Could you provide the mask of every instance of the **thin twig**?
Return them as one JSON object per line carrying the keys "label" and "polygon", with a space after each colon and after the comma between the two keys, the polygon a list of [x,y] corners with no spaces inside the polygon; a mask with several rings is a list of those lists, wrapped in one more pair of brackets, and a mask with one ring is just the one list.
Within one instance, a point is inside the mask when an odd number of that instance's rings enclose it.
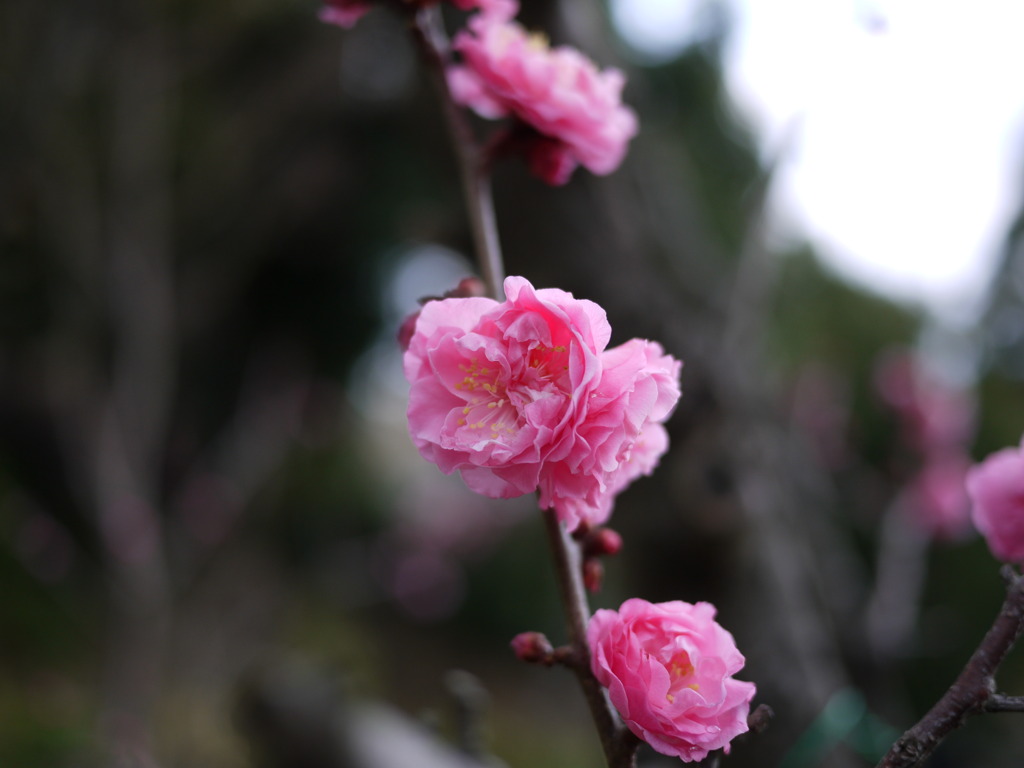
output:
{"label": "thin twig", "polygon": [[1024,712],[1024,696],[1007,696],[999,694],[994,694],[986,702],[984,708],[984,712]]}
{"label": "thin twig", "polygon": [[926,759],[949,733],[963,725],[969,716],[986,711],[1024,711],[1024,697],[1004,697],[995,693],[994,674],[1024,629],[1024,579],[1007,566],[1003,570],[1003,576],[1008,582],[1007,596],[992,626],[952,686],[924,717],[898,740],[876,768],[912,768]]}
{"label": "thin twig", "polygon": [[597,728],[609,768],[634,768],[639,741],[624,725],[606,697],[604,690],[591,671],[589,647],[586,640],[586,628],[590,612],[582,579],[579,545],[566,531],[554,511],[549,509],[544,511],[546,529],[555,565],[560,595],[566,619],[572,656],[571,667],[576,675]]}
{"label": "thin twig", "polygon": [[[499,300],[503,299],[502,283],[504,274],[490,184],[490,152],[479,148],[464,114],[452,97],[445,74],[449,48],[436,8],[425,8],[416,13],[414,30],[442,98],[442,107],[457,158],[479,264],[489,295]],[[639,741],[622,723],[590,669],[590,656],[586,638],[586,627],[590,612],[583,584],[579,546],[566,532],[553,510],[545,510],[544,517],[553,556],[570,639],[570,652],[561,659],[576,675],[596,725],[609,768],[634,768]]]}
{"label": "thin twig", "polygon": [[489,295],[499,300],[504,298],[502,286],[504,271],[491,190],[489,161],[477,144],[465,113],[455,102],[449,88],[445,72],[449,54],[449,44],[436,7],[426,7],[416,13],[413,29],[441,98],[442,109],[457,161],[479,267]]}

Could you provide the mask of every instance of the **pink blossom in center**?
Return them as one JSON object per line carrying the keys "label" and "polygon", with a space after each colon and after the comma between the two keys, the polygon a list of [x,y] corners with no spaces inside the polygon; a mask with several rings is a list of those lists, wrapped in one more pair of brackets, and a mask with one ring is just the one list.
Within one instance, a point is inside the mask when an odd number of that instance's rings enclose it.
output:
{"label": "pink blossom in center", "polygon": [[408,412],[410,435],[422,455],[448,474],[458,470],[471,490],[493,498],[509,498],[539,490],[541,508],[553,508],[571,530],[582,521],[598,525],[610,515],[614,496],[636,478],[651,471],[668,446],[663,423],[679,398],[679,362],[664,354],[657,343],[635,339],[613,349],[606,349],[611,331],[602,308],[558,289],[536,289],[522,277],[511,277],[505,280],[506,302],[483,298],[449,298],[424,305],[404,357],[404,370],[411,385]]}
{"label": "pink blossom in center", "polygon": [[732,678],[744,665],[745,659],[737,649],[733,637],[714,620],[715,608],[711,604],[676,601],[654,604],[635,597],[624,602],[619,611],[598,610],[587,625],[587,639],[591,654],[591,671],[607,690],[611,701],[631,731],[662,754],[678,757],[685,762],[702,761],[710,751],[729,747],[731,740],[748,729],[749,704],[755,693],[755,685]]}

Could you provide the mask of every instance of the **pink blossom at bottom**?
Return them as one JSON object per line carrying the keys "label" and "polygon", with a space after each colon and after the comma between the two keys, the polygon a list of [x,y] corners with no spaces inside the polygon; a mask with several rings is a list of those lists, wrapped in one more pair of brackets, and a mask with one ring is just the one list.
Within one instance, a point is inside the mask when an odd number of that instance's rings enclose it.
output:
{"label": "pink blossom at bottom", "polygon": [[994,556],[1001,561],[1016,563],[1024,562],[1024,441],[1020,448],[1006,448],[991,455],[970,470],[967,476],[967,490],[972,503],[972,518],[975,525],[986,541]]}
{"label": "pink blossom at bottom", "polygon": [[598,610],[588,624],[587,639],[591,654],[591,669],[630,730],[657,751],[689,762],[703,760],[711,750],[722,749],[728,752],[731,740],[748,729],[749,704],[756,691],[754,684],[736,680],[732,676],[744,666],[745,660],[738,650],[731,634],[714,621],[715,607],[708,603],[689,604],[680,600],[656,604],[633,597],[622,604],[620,611]]}

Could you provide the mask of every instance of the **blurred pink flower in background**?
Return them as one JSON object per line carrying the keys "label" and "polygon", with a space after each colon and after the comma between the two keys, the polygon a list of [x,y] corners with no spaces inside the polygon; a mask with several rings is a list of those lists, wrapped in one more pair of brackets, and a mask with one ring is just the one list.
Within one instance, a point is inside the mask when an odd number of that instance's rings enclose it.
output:
{"label": "blurred pink flower in background", "polygon": [[582,522],[599,525],[609,517],[614,496],[639,475],[649,473],[667,448],[667,435],[661,425],[678,401],[680,364],[653,342],[636,339],[606,351],[611,329],[600,306],[557,289],[536,289],[522,277],[508,277],[505,282],[506,302],[473,297],[428,302],[421,311],[404,357],[404,369],[411,386],[407,413],[411,438],[421,454],[448,475],[458,470],[472,491],[494,498],[509,498],[540,490],[540,508],[553,508],[571,531]]}
{"label": "blurred pink flower in background", "polygon": [[1024,562],[1024,442],[1021,447],[1004,449],[991,455],[970,470],[967,477],[967,490],[972,503],[972,518],[975,525],[986,540],[994,556],[999,560],[1016,563]]}
{"label": "blurred pink flower in background", "polygon": [[909,456],[916,467],[906,482],[903,498],[908,502],[904,507],[912,524],[929,537],[951,541],[964,538],[971,532],[970,509],[965,482],[970,463],[968,448],[974,429],[974,402],[969,392],[946,384],[928,372],[919,354],[912,350],[899,349],[886,352],[876,366],[875,385],[879,395],[895,414],[903,447],[909,450]]}
{"label": "blurred pink flower in background", "polygon": [[578,164],[601,176],[615,170],[623,159],[628,142],[638,132],[636,114],[620,101],[625,78],[617,69],[598,70],[595,64],[575,49],[563,46],[552,48],[542,36],[528,33],[523,27],[496,14],[485,13],[471,19],[468,28],[455,36],[452,47],[462,55],[463,64],[450,67],[447,76],[455,100],[489,119],[513,116],[547,138],[527,152],[531,170],[550,184],[564,184]]}
{"label": "blurred pink flower in background", "polygon": [[876,387],[883,400],[899,415],[904,438],[910,446],[921,453],[954,447],[961,448],[970,440],[974,427],[974,403],[966,392],[946,385],[925,373],[916,353],[902,350],[884,354],[876,372]]}
{"label": "blurred pink flower in background", "polygon": [[662,754],[676,756],[686,762],[703,760],[710,751],[722,748],[728,751],[731,740],[748,729],[749,704],[756,691],[754,684],[733,679],[732,675],[744,667],[745,659],[737,649],[732,635],[714,620],[715,608],[711,604],[676,601],[654,604],[636,597],[623,603],[619,611],[598,610],[589,622],[587,633],[592,670],[631,731]]}
{"label": "blurred pink flower in background", "polygon": [[970,506],[965,483],[970,464],[968,457],[960,453],[948,453],[929,458],[923,468],[908,485],[909,501],[908,511],[913,523],[930,537],[952,541],[966,537],[973,529],[970,517]]}
{"label": "blurred pink flower in background", "polygon": [[367,0],[326,0],[318,15],[321,21],[339,26],[343,28],[352,28],[370,9],[372,4]]}

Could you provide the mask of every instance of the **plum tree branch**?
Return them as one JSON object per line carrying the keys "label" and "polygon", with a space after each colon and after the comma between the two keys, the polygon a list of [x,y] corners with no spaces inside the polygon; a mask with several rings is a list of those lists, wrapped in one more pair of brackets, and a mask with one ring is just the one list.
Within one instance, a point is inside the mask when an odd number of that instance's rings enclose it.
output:
{"label": "plum tree branch", "polygon": [[456,156],[478,264],[489,295],[499,300],[503,299],[504,266],[499,242],[490,181],[490,161],[476,141],[465,113],[454,100],[445,74],[450,48],[437,7],[427,7],[418,11],[414,17],[413,30],[439,94],[446,124]]}
{"label": "plum tree branch", "polygon": [[1006,711],[1024,711],[1024,697],[1008,697],[996,693],[994,675],[1024,629],[1024,579],[1009,566],[1005,566],[1002,573],[1007,583],[1007,596],[993,624],[951,687],[923,718],[899,738],[876,768],[912,768],[921,764],[949,733],[963,725],[969,716],[983,712]]}
{"label": "plum tree branch", "polygon": [[561,600],[566,619],[572,658],[571,668],[576,675],[597,728],[609,768],[634,768],[639,741],[624,725],[608,700],[604,690],[591,671],[589,647],[586,638],[586,629],[590,611],[583,583],[579,545],[568,533],[553,509],[544,510],[545,525],[554,562]]}

